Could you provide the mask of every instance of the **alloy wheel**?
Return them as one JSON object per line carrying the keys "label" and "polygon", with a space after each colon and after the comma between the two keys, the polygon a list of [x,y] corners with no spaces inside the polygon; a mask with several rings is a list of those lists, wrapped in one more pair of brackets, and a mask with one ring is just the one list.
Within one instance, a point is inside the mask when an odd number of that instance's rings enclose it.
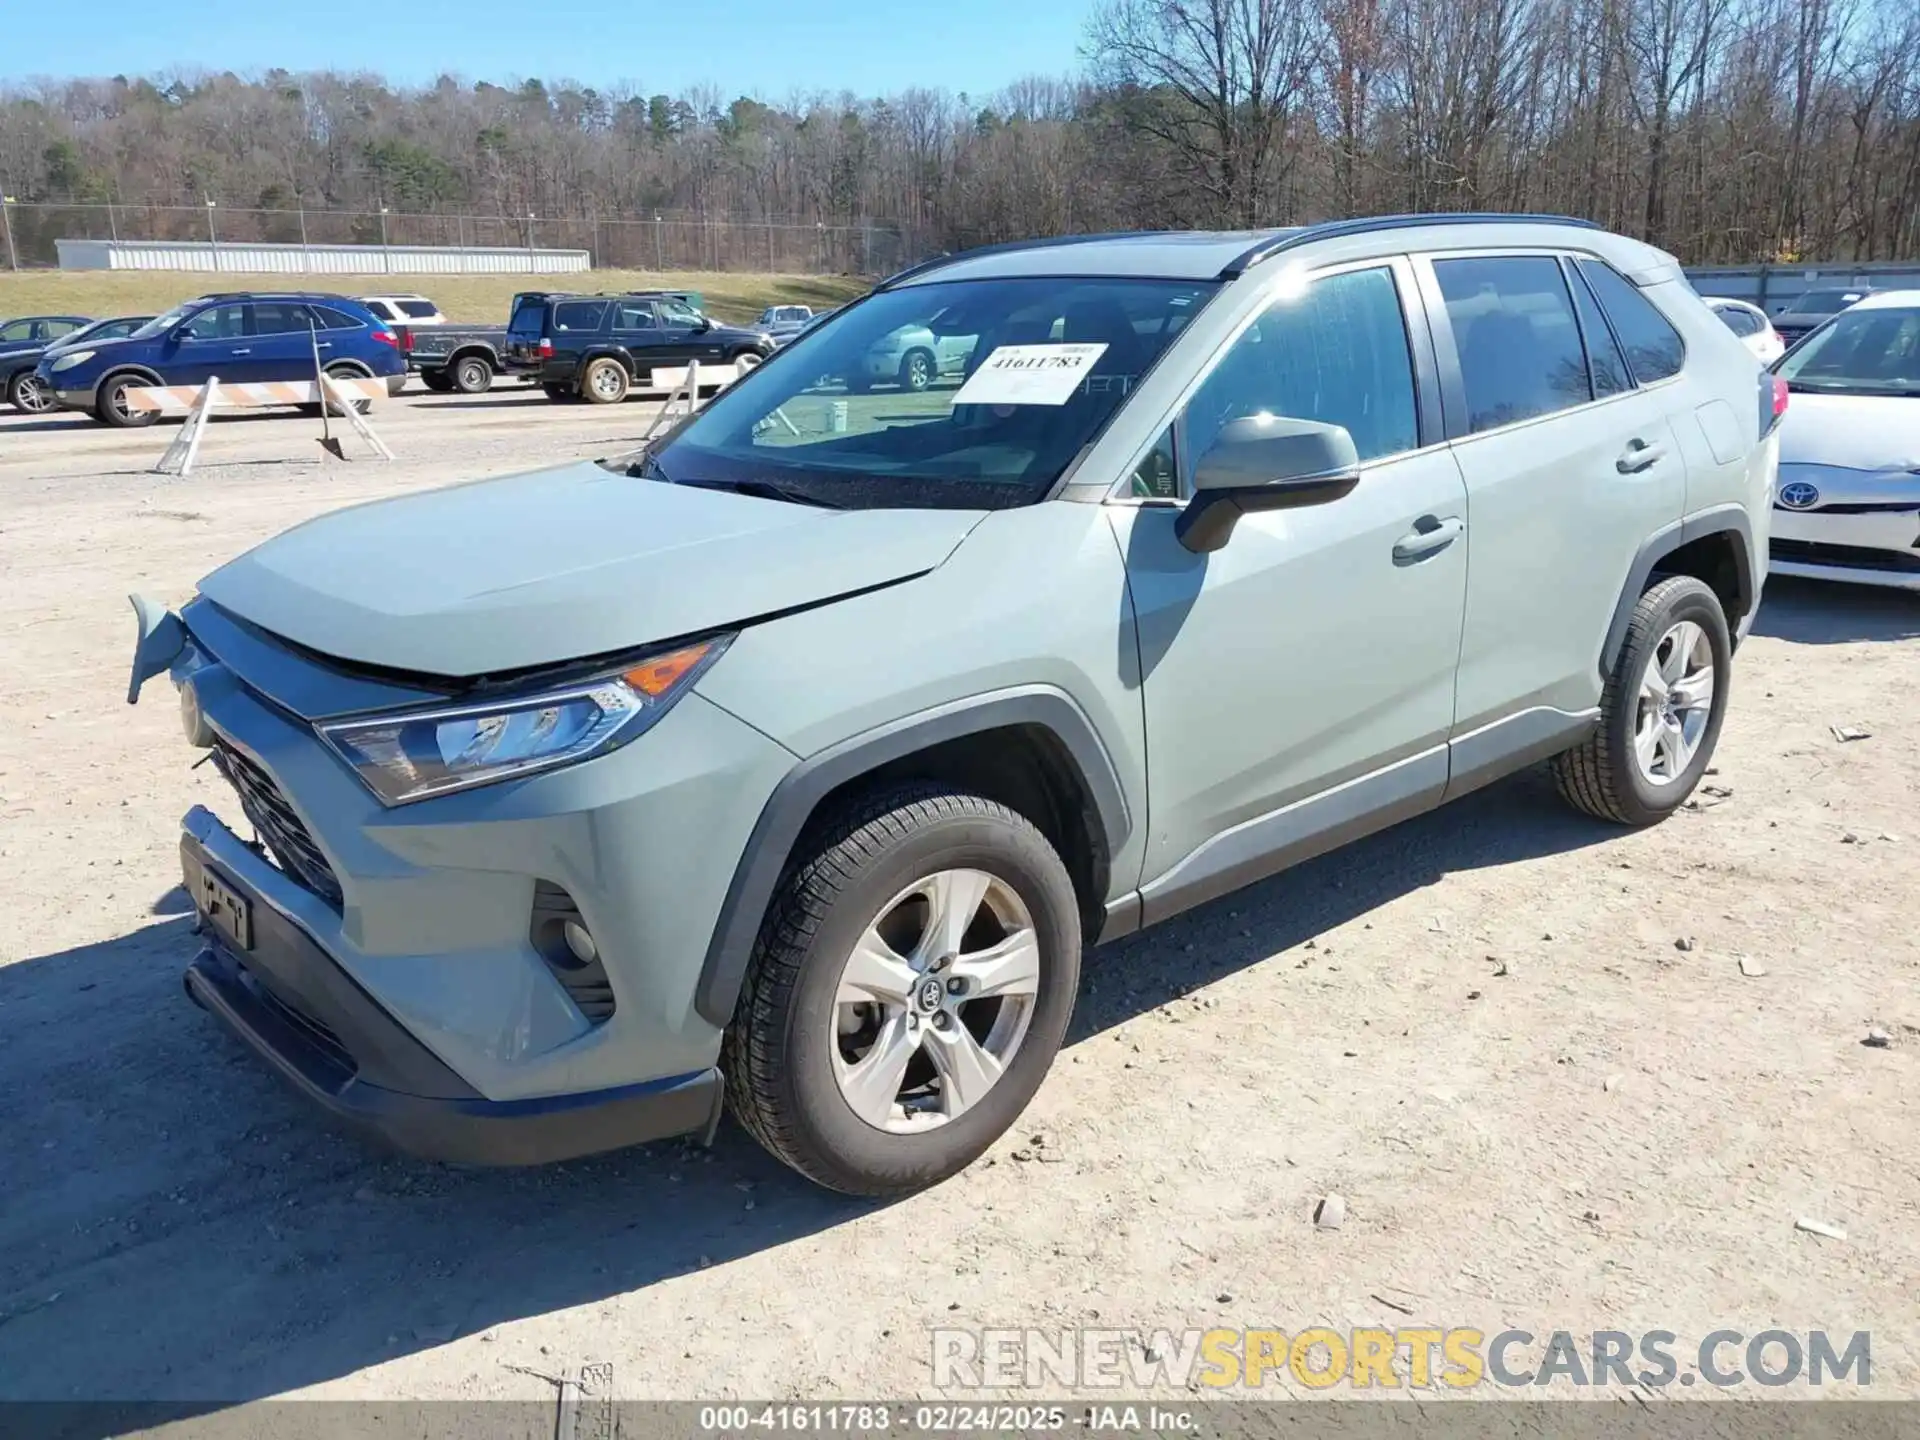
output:
{"label": "alloy wheel", "polygon": [[17,407],[28,414],[42,414],[56,408],[52,392],[33,375],[29,374],[20,378],[15,387],[15,396]]}
{"label": "alloy wheel", "polygon": [[1041,960],[1037,933],[1026,905],[1005,881],[979,870],[953,868],[918,880],[884,905],[845,961],[833,1009],[833,1064],[841,1095],[864,1123],[891,1133],[912,1133],[941,1125],[975,1107],[999,1080],[1023,1043],[1037,1003]]}
{"label": "alloy wheel", "polygon": [[1640,685],[1634,737],[1634,758],[1644,780],[1658,787],[1675,783],[1686,773],[1698,752],[1709,724],[1715,684],[1713,651],[1705,629],[1693,621],[1682,620],[1670,627],[1651,652]]}

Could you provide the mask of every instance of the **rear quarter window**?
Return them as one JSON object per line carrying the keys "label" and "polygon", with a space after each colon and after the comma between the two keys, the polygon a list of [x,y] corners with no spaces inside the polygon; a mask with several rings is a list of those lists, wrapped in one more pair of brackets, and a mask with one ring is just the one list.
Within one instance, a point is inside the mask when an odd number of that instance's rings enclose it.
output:
{"label": "rear quarter window", "polygon": [[553,307],[553,328],[559,332],[595,331],[601,328],[606,311],[606,302],[600,300],[565,301]]}
{"label": "rear quarter window", "polygon": [[1635,381],[1643,386],[1678,374],[1685,362],[1685,346],[1676,328],[1632,284],[1603,262],[1584,258],[1578,262],[1578,270],[1591,287],[1619,339]]}
{"label": "rear quarter window", "polygon": [[312,305],[311,310],[321,328],[331,330],[339,330],[361,328],[365,323],[341,311],[327,306]]}

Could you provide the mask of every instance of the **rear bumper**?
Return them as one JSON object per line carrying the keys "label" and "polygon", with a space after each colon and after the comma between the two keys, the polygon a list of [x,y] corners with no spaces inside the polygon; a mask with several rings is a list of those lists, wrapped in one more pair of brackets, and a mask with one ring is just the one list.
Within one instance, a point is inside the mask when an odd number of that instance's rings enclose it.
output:
{"label": "rear bumper", "polygon": [[316,943],[188,832],[180,843],[187,892],[199,901],[208,872],[249,902],[252,935],[244,954],[218,939],[204,947],[185,971],[186,991],[298,1091],[342,1123],[421,1158],[476,1165],[529,1165],[553,1162],[690,1132],[711,1134],[720,1116],[723,1086],[717,1068],[604,1090],[504,1101],[481,1097],[380,1007]]}

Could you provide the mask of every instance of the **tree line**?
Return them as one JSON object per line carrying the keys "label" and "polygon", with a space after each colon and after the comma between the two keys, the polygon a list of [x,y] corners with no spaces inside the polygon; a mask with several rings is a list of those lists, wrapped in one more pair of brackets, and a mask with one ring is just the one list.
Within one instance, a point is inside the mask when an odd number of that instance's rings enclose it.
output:
{"label": "tree line", "polygon": [[1907,258],[1920,255],[1920,5],[1911,0],[1096,0],[1076,76],[1024,79],[987,98],[916,87],[885,98],[803,94],[778,102],[702,88],[675,96],[538,79],[503,85],[445,77],[421,89],[343,73],[189,74],[0,85],[0,189],[22,202],[236,207],[555,217],[589,221],[668,217],[897,228],[927,252],[1078,230],[1272,225],[1379,212],[1481,210],[1569,212],[1653,241],[1691,263]]}

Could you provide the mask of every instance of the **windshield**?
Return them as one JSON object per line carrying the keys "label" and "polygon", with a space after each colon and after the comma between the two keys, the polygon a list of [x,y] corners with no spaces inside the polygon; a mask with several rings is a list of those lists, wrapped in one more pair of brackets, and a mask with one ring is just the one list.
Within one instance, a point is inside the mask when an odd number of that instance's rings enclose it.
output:
{"label": "windshield", "polygon": [[840,507],[1006,508],[1038,501],[1101,429],[1175,336],[1218,288],[1213,283],[1038,277],[911,286],[876,294],[802,333],[770,361],[722,393],[645,461],[644,473],[670,482],[777,491],[791,498]]}
{"label": "windshield", "polygon": [[1787,305],[1787,310],[1792,313],[1823,315],[1837,314],[1864,297],[1864,291],[1814,291],[1805,294]]}
{"label": "windshield", "polygon": [[1920,308],[1887,308],[1848,311],[1833,319],[1794,350],[1776,368],[1793,389],[1821,392],[1868,394],[1920,395]]}
{"label": "windshield", "polygon": [[149,321],[134,332],[131,338],[148,338],[165,333],[184,319],[190,313],[191,305],[183,305],[176,307]]}

